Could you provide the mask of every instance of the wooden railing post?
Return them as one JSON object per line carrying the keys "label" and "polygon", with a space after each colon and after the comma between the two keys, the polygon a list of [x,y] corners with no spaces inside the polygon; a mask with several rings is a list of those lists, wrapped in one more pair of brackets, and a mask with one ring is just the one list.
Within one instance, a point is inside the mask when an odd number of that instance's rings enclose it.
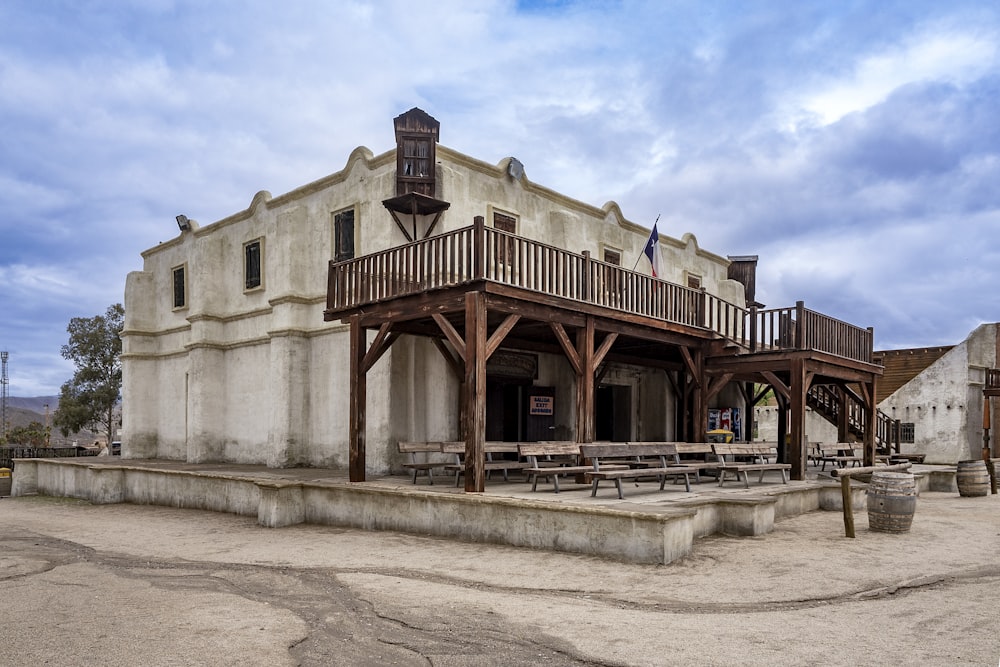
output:
{"label": "wooden railing post", "polygon": [[479,280],[485,278],[485,220],[483,216],[474,216],[473,236],[474,256],[473,263],[474,279]]}
{"label": "wooden railing post", "polygon": [[757,305],[751,305],[749,311],[749,342],[750,352],[757,352],[758,322]]}
{"label": "wooden railing post", "polygon": [[589,302],[593,300],[590,291],[590,278],[593,264],[592,262],[590,250],[585,250],[581,253],[583,257],[583,267],[581,279],[581,299]]}
{"label": "wooden railing post", "polygon": [[805,336],[807,330],[804,317],[805,313],[804,301],[797,301],[795,306],[796,310],[796,326],[794,348],[800,350],[805,349]]}

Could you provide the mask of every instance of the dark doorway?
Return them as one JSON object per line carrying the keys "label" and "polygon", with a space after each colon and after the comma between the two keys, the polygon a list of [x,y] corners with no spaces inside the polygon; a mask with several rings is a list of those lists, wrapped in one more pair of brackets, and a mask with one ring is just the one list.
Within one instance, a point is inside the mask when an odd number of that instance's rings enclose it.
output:
{"label": "dark doorway", "polygon": [[521,381],[507,379],[492,378],[487,380],[486,440],[491,441],[516,442],[529,442],[552,439],[554,430],[554,402],[555,391],[553,387],[532,386]]}
{"label": "dark doorway", "polygon": [[595,439],[599,441],[625,442],[631,440],[631,387],[620,385],[600,385],[595,392]]}

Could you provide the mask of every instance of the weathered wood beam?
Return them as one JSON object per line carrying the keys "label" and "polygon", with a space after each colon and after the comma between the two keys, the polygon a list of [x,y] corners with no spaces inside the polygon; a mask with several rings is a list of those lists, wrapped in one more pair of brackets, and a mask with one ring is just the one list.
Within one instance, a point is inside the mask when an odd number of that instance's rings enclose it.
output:
{"label": "weathered wood beam", "polygon": [[733,373],[727,373],[710,379],[707,391],[705,393],[705,400],[710,401],[728,384],[732,377]]}
{"label": "weathered wood beam", "polygon": [[366,373],[364,369],[364,359],[366,352],[366,338],[365,331],[360,324],[360,317],[354,316],[351,322],[349,337],[350,341],[350,371],[349,468],[349,478],[351,482],[364,482],[366,477]]}
{"label": "weathered wood beam", "polygon": [[701,384],[700,370],[694,360],[688,347],[682,346],[679,349],[687,370],[695,384],[700,386]]}
{"label": "weathered wood beam", "polygon": [[583,372],[581,364],[580,357],[569,338],[562,324],[551,322],[548,324],[556,337],[576,375],[579,377]]}
{"label": "weathered wood beam", "polygon": [[594,353],[594,361],[593,363],[595,367],[600,365],[618,337],[618,333],[610,333],[605,337],[600,346]]}
{"label": "weathered wood beam", "polygon": [[[434,313],[432,317],[454,348],[459,357],[462,361],[467,363],[466,348],[466,343],[451,324],[449,320],[439,313]],[[469,315],[466,315],[467,320]]]}
{"label": "weathered wood beam", "polygon": [[364,372],[369,371],[398,338],[399,334],[391,331],[392,327],[392,323],[387,323],[382,324],[373,342],[365,355],[362,363]]}
{"label": "weathered wood beam", "polygon": [[521,318],[521,315],[513,314],[507,317],[488,339],[485,352],[487,360],[500,346],[506,337]]}
{"label": "weathered wood beam", "polygon": [[482,292],[469,292],[466,297],[465,385],[466,393],[465,474],[465,491],[480,493],[485,492],[485,439],[486,417],[486,364],[487,332],[487,311],[485,298]]}
{"label": "weathered wood beam", "polygon": [[593,318],[588,318],[585,326],[577,330],[577,353],[580,359],[581,371],[577,378],[577,442],[586,443],[593,442],[594,432],[594,421],[593,417],[594,401],[594,350],[595,332]]}
{"label": "weathered wood beam", "polygon": [[453,373],[460,382],[464,380],[464,369],[463,365],[464,360],[456,357],[441,338],[431,337],[431,340],[444,358]]}
{"label": "weathered wood beam", "polygon": [[804,480],[807,460],[805,454],[805,427],[806,397],[809,387],[810,374],[806,372],[805,363],[802,359],[796,359],[792,362],[790,397],[791,426],[790,431],[790,442],[788,448],[788,463],[791,464],[790,478],[794,480]]}
{"label": "weathered wood beam", "polygon": [[760,373],[768,382],[773,389],[787,400],[790,400],[791,396],[791,388],[773,373],[769,371],[764,371]]}
{"label": "weathered wood beam", "polygon": [[413,242],[414,238],[410,234],[402,223],[397,216],[395,211],[388,209],[392,218],[408,242]]}

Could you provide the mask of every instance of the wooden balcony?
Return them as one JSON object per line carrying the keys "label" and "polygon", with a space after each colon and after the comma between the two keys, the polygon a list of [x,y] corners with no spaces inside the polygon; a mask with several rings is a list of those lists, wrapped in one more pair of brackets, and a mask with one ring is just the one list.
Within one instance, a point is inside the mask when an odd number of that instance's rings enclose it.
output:
{"label": "wooden balcony", "polygon": [[872,363],[873,337],[871,329],[863,329],[805,308],[801,302],[790,308],[760,310],[743,308],[704,291],[692,289],[594,259],[587,253],[578,254],[482,225],[479,221],[474,225],[354,259],[330,263],[325,320],[341,319],[368,307],[400,298],[484,282],[499,284],[565,301],[567,307],[583,304],[657,322],[700,330],[723,340],[742,353],[814,350],[865,363]]}
{"label": "wooden balcony", "polygon": [[984,394],[987,396],[1000,396],[1000,368],[995,368],[993,369],[987,369],[984,388]]}

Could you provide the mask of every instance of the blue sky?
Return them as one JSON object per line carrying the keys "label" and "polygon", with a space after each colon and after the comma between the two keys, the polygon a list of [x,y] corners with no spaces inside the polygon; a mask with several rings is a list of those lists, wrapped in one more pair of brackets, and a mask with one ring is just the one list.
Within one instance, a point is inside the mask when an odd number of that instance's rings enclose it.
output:
{"label": "blue sky", "polygon": [[448,0],[431,3],[338,1],[8,0],[0,5],[0,349],[9,350],[11,396],[55,395],[74,369],[58,355],[70,317],[98,315],[123,298],[125,275],[141,268],[140,252],[178,234],[173,217],[181,212],[205,225],[245,208],[258,190],[279,194],[343,168],[351,149],[363,144],[379,154],[393,146],[391,118],[417,105],[442,122],[442,144],[489,162],[516,155],[531,180],[597,206],[616,200],[630,220],[648,226],[658,217],[661,235],[695,234],[701,247],[723,255],[759,254],[758,298],[772,308],[805,301],[805,306],[875,331],[877,349],[955,344],[981,323],[1000,318],[1000,5],[983,1],[691,2]]}

